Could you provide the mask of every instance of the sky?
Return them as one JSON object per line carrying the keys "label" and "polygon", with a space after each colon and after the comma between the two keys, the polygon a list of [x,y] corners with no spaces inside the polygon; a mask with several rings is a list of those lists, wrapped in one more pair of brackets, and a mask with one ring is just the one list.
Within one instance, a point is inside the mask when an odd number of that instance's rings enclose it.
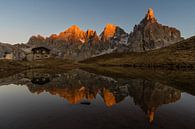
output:
{"label": "sky", "polygon": [[175,27],[181,31],[183,37],[187,38],[195,35],[195,0],[0,0],[0,42],[13,44],[18,43],[26,43],[31,36],[39,34],[45,36],[49,36],[52,34],[57,34],[67,29],[72,25],[77,25],[83,30],[92,29],[96,30],[99,35],[102,32],[106,24],[111,23],[121,27],[129,34],[133,29],[134,25],[139,23],[144,17],[148,9],[149,8],[153,8],[157,19],[159,23],[170,26]]}

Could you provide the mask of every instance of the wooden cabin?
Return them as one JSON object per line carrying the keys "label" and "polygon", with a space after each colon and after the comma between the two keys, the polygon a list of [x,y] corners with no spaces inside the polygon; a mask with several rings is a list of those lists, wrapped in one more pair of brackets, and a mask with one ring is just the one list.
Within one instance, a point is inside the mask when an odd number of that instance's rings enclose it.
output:
{"label": "wooden cabin", "polygon": [[27,55],[27,60],[31,61],[34,60],[41,60],[46,59],[51,57],[50,50],[48,48],[42,47],[37,47],[32,49],[30,54]]}

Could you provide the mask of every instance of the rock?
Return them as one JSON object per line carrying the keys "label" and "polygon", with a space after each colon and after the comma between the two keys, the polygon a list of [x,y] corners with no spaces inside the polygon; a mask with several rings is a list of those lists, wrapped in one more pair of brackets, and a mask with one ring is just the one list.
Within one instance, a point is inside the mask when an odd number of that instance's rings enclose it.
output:
{"label": "rock", "polygon": [[86,35],[86,42],[91,45],[95,44],[100,42],[99,37],[96,32],[97,31],[92,30],[88,29],[90,30],[87,30]]}
{"label": "rock", "polygon": [[79,26],[74,25],[72,26],[68,29],[66,31],[62,32],[58,35],[57,40],[61,40],[66,42],[69,43],[85,43],[86,38],[85,33],[85,32],[78,27]]}
{"label": "rock", "polygon": [[95,55],[98,55],[112,48],[117,47],[118,44],[126,43],[128,38],[128,34],[122,29],[114,25],[110,24],[108,24],[105,28],[100,37],[97,35],[96,31],[88,29],[86,32],[82,30],[77,26],[75,25],[57,35],[53,34],[49,37],[45,38],[39,35],[37,36],[32,36],[27,44],[33,48],[34,47],[45,47],[51,49],[52,54],[54,54],[58,56],[58,57],[79,60],[85,59],[91,57]]}
{"label": "rock", "polygon": [[45,38],[43,36],[39,35],[35,36],[33,36],[29,39],[28,44],[33,45],[40,44],[44,42],[45,40]]}
{"label": "rock", "polygon": [[127,43],[128,34],[122,29],[119,27],[112,24],[107,24],[100,36],[101,40],[101,42],[108,43],[116,45],[116,44],[120,44]]}
{"label": "rock", "polygon": [[135,25],[133,32],[130,33],[129,40],[128,40],[130,51],[134,51],[138,52],[147,51],[160,48],[165,47],[177,42],[181,41],[182,39],[180,31],[174,28],[166,26],[164,26],[158,23],[155,17],[153,10],[150,8],[144,19],[141,21],[139,25]]}

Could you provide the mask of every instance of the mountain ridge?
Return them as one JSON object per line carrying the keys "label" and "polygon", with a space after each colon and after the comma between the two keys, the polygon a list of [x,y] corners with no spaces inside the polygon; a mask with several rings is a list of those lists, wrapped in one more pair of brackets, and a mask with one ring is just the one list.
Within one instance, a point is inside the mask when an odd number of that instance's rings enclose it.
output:
{"label": "mountain ridge", "polygon": [[110,23],[106,25],[104,29],[100,35],[97,34],[95,30],[88,29],[87,31],[80,29],[77,25],[73,25],[64,31],[57,34],[53,34],[48,37],[44,37],[40,35],[32,36],[26,44],[21,45],[17,45],[19,49],[23,50],[25,55],[26,49],[38,47],[45,47],[51,50],[51,53],[56,56],[63,59],[67,59],[82,60],[92,57],[98,56],[106,53],[106,54],[115,52],[118,53],[133,51],[137,52],[148,51],[168,46],[179,41],[183,40],[180,31],[175,28],[164,26],[158,23],[156,17],[155,19],[154,11],[150,8],[146,14],[143,20],[137,25],[135,25],[134,30],[128,34],[128,33],[118,26]]}

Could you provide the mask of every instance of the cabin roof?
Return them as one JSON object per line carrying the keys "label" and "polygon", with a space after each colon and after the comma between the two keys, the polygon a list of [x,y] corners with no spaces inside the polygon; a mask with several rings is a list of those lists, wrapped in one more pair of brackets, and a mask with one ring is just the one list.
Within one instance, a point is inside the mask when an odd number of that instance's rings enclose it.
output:
{"label": "cabin roof", "polygon": [[45,47],[36,47],[31,50],[33,51],[40,50],[44,50],[49,52],[51,50]]}

